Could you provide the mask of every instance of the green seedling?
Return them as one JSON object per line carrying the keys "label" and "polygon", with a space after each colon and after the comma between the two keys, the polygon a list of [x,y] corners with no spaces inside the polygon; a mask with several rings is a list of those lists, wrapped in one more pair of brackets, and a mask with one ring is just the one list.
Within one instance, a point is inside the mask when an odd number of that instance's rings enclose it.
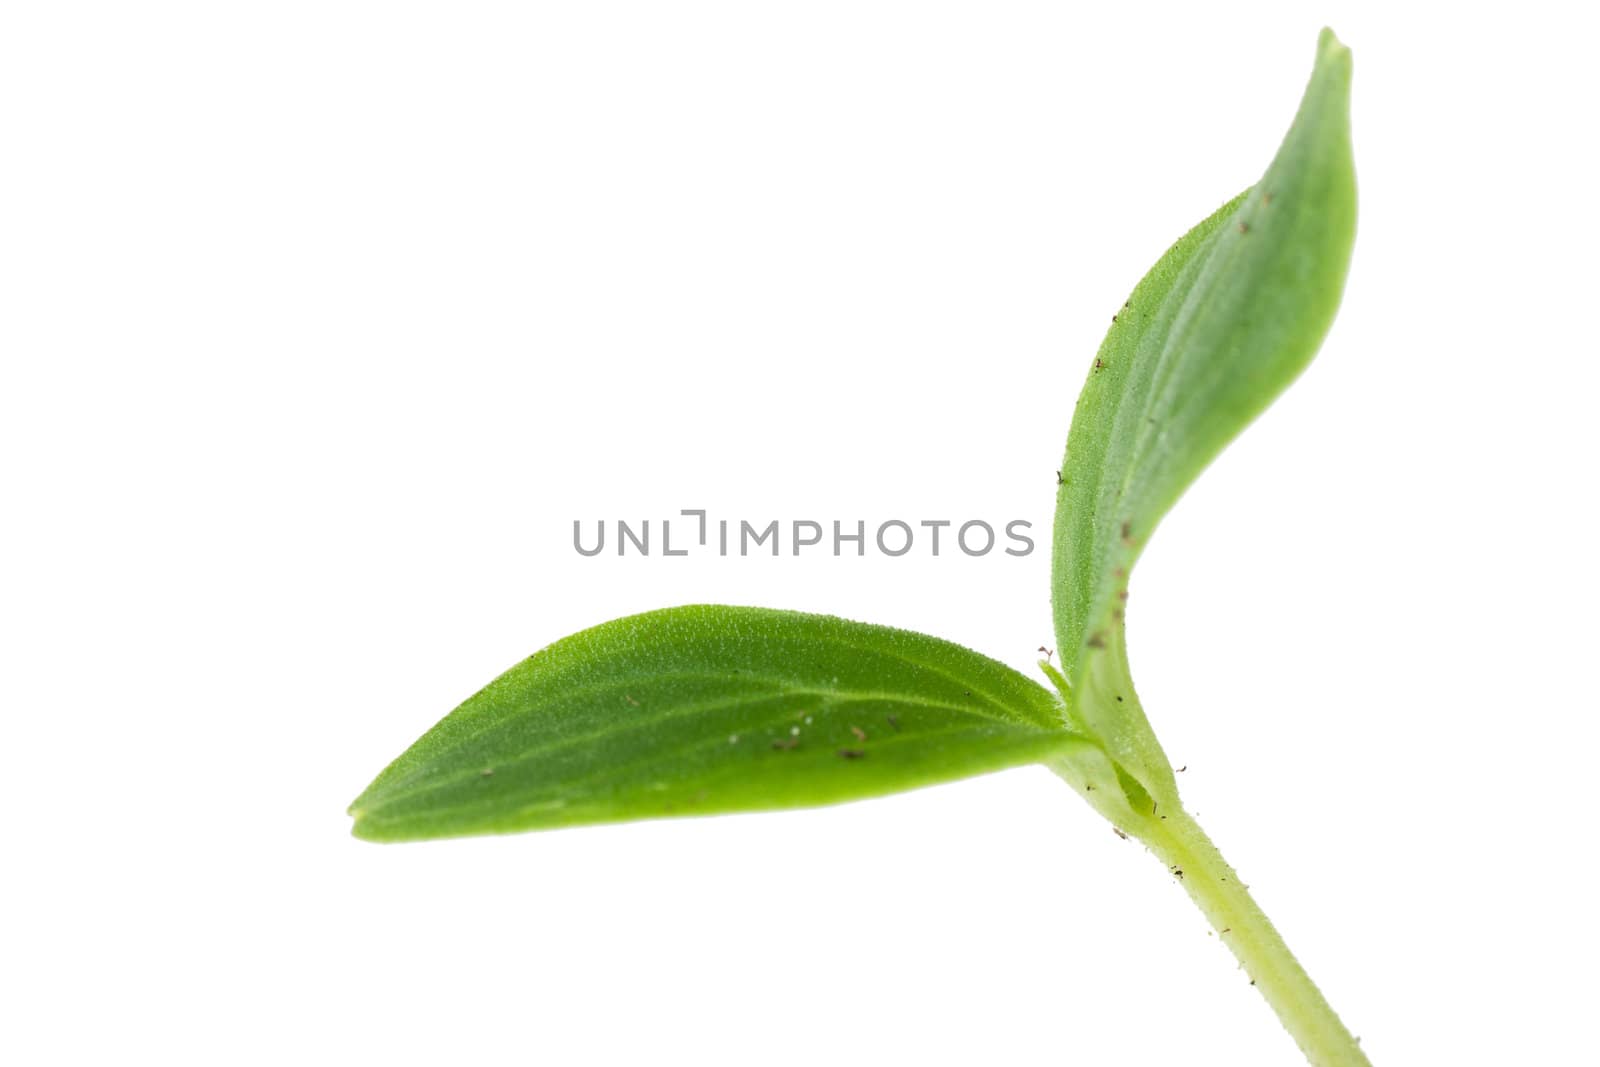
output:
{"label": "green seedling", "polygon": [[614,620],[558,641],[508,670],[438,723],[380,774],[350,808],[357,837],[386,842],[543,829],[623,820],[790,808],[860,799],[1030,763],[1052,767],[1122,834],[1142,841],[1191,896],[1312,1063],[1328,1067],[1369,1062],[1233,871],[1181,803],[1171,765],[1144,714],[1129,672],[1123,619],[1129,576],[1159,521],[1206,465],[1299,374],[1318,349],[1339,304],[1353,242],[1356,202],[1348,123],[1351,54],[1324,30],[1312,77],[1288,134],[1262,178],[1183,236],[1133,289],[1089,368],[1058,475],[1051,595],[1060,667],[1040,662],[1051,688],[978,653],[935,637],[832,617],[750,607],[687,605]]}

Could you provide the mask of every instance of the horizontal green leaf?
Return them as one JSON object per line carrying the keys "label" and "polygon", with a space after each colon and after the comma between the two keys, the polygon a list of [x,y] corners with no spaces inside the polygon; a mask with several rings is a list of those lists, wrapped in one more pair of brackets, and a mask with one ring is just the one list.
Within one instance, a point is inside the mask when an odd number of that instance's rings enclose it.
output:
{"label": "horizontal green leaf", "polygon": [[747,607],[688,606],[618,619],[563,639],[519,663],[443,719],[384,771],[351,807],[357,837],[385,841],[530,830],[609,821],[819,805],[879,795],[1050,758],[1072,744],[1054,694],[1010,668],[960,646],[920,634],[830,617]]}
{"label": "horizontal green leaf", "polygon": [[1123,607],[1129,574],[1158,522],[1204,467],[1302,371],[1320,345],[1340,301],[1354,236],[1356,200],[1348,117],[1351,62],[1348,50],[1324,30],[1310,82],[1286,139],[1262,179],[1179,240],[1141,281],[1116,317],[1090,369],[1073,418],[1059,488],[1053,545],[1053,611],[1064,673],[1074,692],[1074,706],[1116,759],[1153,788],[1170,783],[1170,771],[1131,694],[1122,641]]}

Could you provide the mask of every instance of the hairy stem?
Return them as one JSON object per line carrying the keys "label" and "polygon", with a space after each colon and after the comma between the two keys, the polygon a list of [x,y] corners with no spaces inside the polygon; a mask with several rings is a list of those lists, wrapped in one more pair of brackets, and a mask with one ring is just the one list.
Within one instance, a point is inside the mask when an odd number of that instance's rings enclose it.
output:
{"label": "hairy stem", "polygon": [[1192,818],[1175,805],[1153,826],[1142,827],[1139,835],[1181,883],[1242,966],[1314,1067],[1370,1067],[1369,1060],[1298,961],[1211,840]]}

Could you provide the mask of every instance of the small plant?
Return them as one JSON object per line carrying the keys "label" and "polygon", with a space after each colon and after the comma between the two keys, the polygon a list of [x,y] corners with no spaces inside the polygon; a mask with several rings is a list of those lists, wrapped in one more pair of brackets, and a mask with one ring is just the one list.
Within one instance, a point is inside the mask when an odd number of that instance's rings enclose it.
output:
{"label": "small plant", "polygon": [[1286,139],[1262,179],[1183,236],[1135,287],[1094,358],[1074,414],[1059,480],[1053,538],[1052,599],[1060,668],[1039,662],[1054,691],[991,659],[935,637],[831,617],[749,607],[690,605],[617,619],[558,641],[513,667],[444,718],[381,773],[350,808],[357,837],[380,842],[521,831],[622,820],[812,806],[869,797],[1033,762],[1048,764],[1121,834],[1141,840],[1189,893],[1312,1063],[1328,1067],[1369,1061],[1179,798],[1172,768],[1146,718],[1129,675],[1123,616],[1132,568],[1161,518],[1205,466],[1308,365],[1331,323],[1343,289],[1355,227],[1355,190],[1348,124],[1351,54],[1325,29],[1310,82]]}

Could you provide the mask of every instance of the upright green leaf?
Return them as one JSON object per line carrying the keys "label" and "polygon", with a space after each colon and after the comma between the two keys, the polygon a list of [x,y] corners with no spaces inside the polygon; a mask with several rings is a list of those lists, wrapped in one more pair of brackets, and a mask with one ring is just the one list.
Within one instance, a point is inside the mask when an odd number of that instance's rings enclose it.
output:
{"label": "upright green leaf", "polygon": [[873,796],[1046,759],[1073,744],[1054,694],[1012,669],[960,646],[916,633],[829,617],[747,607],[689,606],[621,618],[560,640],[510,669],[442,720],[385,770],[351,806],[357,837],[386,841],[529,830],[617,820],[810,806]]}
{"label": "upright green leaf", "polygon": [[1180,239],[1142,280],[1117,314],[1091,368],[1072,421],[1058,495],[1053,548],[1053,611],[1062,665],[1077,710],[1117,761],[1158,794],[1170,791],[1171,773],[1131,690],[1123,645],[1123,604],[1132,567],[1162,517],[1206,465],[1302,371],[1319,347],[1339,304],[1354,239],[1356,199],[1348,120],[1351,56],[1329,31],[1322,32],[1314,71],[1292,126],[1262,180]]}

